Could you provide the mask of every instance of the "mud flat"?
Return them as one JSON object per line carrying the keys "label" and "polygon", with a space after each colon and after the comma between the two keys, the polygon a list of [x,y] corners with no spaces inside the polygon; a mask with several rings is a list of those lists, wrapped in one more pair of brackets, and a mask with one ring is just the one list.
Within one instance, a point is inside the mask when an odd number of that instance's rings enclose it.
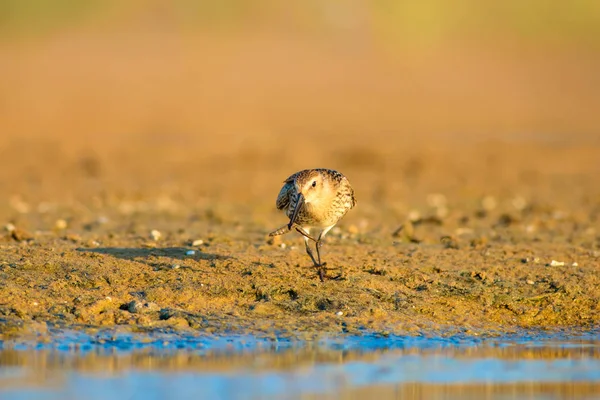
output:
{"label": "mud flat", "polygon": [[[466,140],[458,144],[443,138],[427,142],[397,143],[394,153],[386,149],[391,143],[375,136],[369,146],[360,147],[351,141],[337,150],[311,151],[310,141],[289,157],[277,158],[282,147],[251,150],[231,147],[218,157],[200,151],[203,141],[188,136],[189,144],[166,140],[159,148],[140,139],[100,142],[94,152],[78,141],[6,140],[3,146],[2,188],[0,251],[0,338],[41,333],[53,327],[76,329],[122,326],[134,331],[162,330],[275,334],[302,337],[319,333],[350,334],[367,331],[385,334],[506,334],[524,328],[589,330],[600,321],[600,187],[598,183],[600,148],[592,139],[582,142]],[[302,164],[301,154],[311,154],[312,164],[338,168],[349,177],[357,193],[358,205],[330,234],[322,250],[338,279],[320,283],[297,234],[270,241],[266,234],[286,221],[275,211],[274,200],[282,180]]]}

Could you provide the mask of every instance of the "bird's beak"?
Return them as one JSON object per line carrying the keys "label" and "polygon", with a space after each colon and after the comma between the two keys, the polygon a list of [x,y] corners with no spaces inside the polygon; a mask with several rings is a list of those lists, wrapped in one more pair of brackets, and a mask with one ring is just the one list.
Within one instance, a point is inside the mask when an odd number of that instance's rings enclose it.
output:
{"label": "bird's beak", "polygon": [[288,227],[291,230],[294,223],[295,223],[299,210],[300,210],[304,203],[304,197],[302,193],[299,193],[295,208],[289,222]]}

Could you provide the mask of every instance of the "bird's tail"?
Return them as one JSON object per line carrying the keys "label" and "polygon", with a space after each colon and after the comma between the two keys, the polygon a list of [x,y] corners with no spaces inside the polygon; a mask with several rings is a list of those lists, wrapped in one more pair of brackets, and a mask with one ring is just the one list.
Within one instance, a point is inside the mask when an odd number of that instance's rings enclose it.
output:
{"label": "bird's tail", "polygon": [[290,229],[287,224],[285,225],[270,233],[269,232],[269,236],[276,236],[284,234],[290,231]]}

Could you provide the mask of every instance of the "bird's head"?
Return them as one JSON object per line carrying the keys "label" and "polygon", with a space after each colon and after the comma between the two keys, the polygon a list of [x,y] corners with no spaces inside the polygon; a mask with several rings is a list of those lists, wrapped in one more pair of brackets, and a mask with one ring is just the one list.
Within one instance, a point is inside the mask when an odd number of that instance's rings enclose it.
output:
{"label": "bird's head", "polygon": [[297,178],[296,183],[297,192],[303,197],[303,202],[308,203],[318,203],[327,190],[327,186],[323,174],[318,171],[310,171],[310,172]]}

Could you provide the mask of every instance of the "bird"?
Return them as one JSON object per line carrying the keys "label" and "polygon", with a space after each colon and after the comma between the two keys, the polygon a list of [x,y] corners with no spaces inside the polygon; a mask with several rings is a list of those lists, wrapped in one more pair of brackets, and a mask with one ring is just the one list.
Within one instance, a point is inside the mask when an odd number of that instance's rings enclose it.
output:
{"label": "bird", "polygon": [[[341,173],[335,170],[322,168],[306,169],[293,174],[286,179],[276,199],[276,208],[281,210],[290,218],[287,224],[269,234],[269,236],[278,236],[295,230],[303,236],[307,252],[317,270],[319,278],[323,282],[325,278],[325,269],[326,263],[321,261],[320,249],[323,237],[332,229],[349,210],[355,207],[357,203],[355,198],[354,191],[348,179]],[[316,252],[316,259],[310,245],[313,241]]]}

